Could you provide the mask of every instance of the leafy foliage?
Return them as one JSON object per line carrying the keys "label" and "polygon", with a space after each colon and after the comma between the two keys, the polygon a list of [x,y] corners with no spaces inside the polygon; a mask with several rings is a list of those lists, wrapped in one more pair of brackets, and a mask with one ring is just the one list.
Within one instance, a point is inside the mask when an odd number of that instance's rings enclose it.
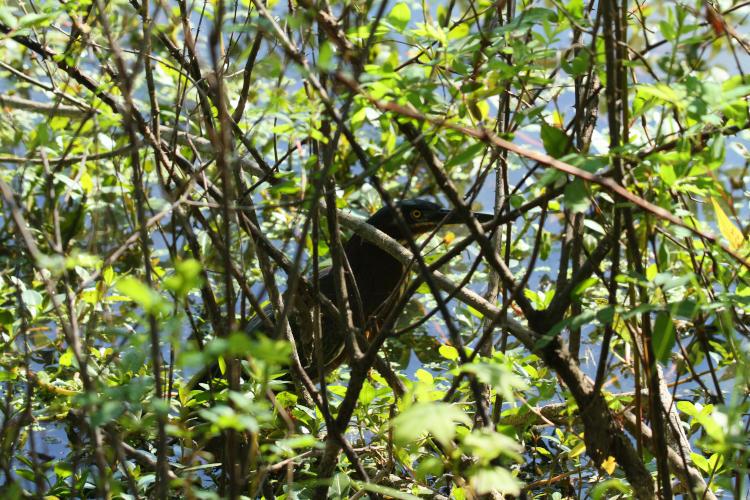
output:
{"label": "leafy foliage", "polygon": [[[747,5],[741,2],[484,2],[169,2],[7,1],[0,6],[0,321],[3,402],[0,420],[0,487],[5,498],[456,498],[664,498],[740,497],[748,490],[750,349],[749,145]],[[313,283],[326,266],[344,271],[336,252],[340,241],[364,232],[350,216],[366,217],[391,200],[431,197],[450,207],[495,209],[496,221],[427,235],[405,249],[413,255],[398,316],[372,318],[368,343],[353,333],[346,344],[348,362],[314,385],[306,385],[282,319],[313,325],[327,311]],[[343,323],[357,311],[355,299],[336,307]],[[268,322],[263,336],[247,326]]]}

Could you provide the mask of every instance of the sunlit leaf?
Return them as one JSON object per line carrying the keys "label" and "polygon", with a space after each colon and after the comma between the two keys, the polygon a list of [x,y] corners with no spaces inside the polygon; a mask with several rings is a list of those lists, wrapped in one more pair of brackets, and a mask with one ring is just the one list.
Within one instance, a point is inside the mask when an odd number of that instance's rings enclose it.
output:
{"label": "sunlit leaf", "polygon": [[459,407],[445,403],[435,402],[420,402],[409,407],[394,419],[390,423],[395,441],[402,446],[414,441],[428,433],[433,435],[440,443],[447,446],[456,434],[456,424],[470,425],[471,421],[470,417]]}
{"label": "sunlit leaf", "polygon": [[403,31],[407,26],[411,17],[411,13],[408,4],[401,2],[403,3],[397,3],[392,9],[390,13],[388,18],[391,23],[395,27],[400,31]]}
{"label": "sunlit leaf", "polygon": [[718,203],[714,198],[711,198],[712,203],[716,214],[719,230],[724,238],[729,241],[731,249],[736,250],[742,247],[744,241],[744,237],[742,233],[726,215]]}
{"label": "sunlit leaf", "polygon": [[139,304],[146,312],[156,312],[166,306],[163,300],[159,294],[144,283],[132,276],[128,276],[119,281],[116,286],[121,293]]}
{"label": "sunlit leaf", "polygon": [[461,443],[462,448],[469,454],[477,457],[482,464],[489,464],[490,461],[501,455],[512,458],[517,461],[522,460],[521,453],[523,450],[522,446],[514,439],[498,432],[492,431],[488,429],[477,429],[462,438]]}
{"label": "sunlit leaf", "polygon": [[622,481],[616,478],[611,478],[601,482],[594,487],[591,492],[591,496],[596,500],[600,500],[603,498],[613,498],[615,495],[608,494],[608,490],[613,489],[623,494],[631,493],[630,487]]}
{"label": "sunlit leaf", "polygon": [[614,457],[610,456],[602,462],[601,467],[604,470],[609,474],[612,475],[616,467],[616,461]]}
{"label": "sunlit leaf", "polygon": [[585,443],[584,441],[580,441],[575,447],[568,452],[568,457],[570,458],[574,458],[581,455],[581,454],[585,452],[586,448]]}
{"label": "sunlit leaf", "polygon": [[459,356],[458,351],[454,347],[447,345],[442,345],[438,348],[440,355],[447,359],[451,361],[455,361]]}
{"label": "sunlit leaf", "polygon": [[421,368],[416,371],[416,377],[422,382],[431,386],[432,385],[434,384],[434,378],[431,373]]}
{"label": "sunlit leaf", "polygon": [[373,483],[357,482],[357,485],[364,490],[383,495],[385,495],[390,498],[401,500],[422,500],[419,496],[412,495],[393,488]]}
{"label": "sunlit leaf", "polygon": [[370,404],[374,399],[376,395],[376,391],[374,387],[367,381],[365,381],[360,392],[359,397],[359,402],[364,405]]}
{"label": "sunlit leaf", "polygon": [[0,6],[0,21],[11,29],[15,29],[17,25],[18,18],[12,14],[12,10],[9,8]]}
{"label": "sunlit leaf", "polygon": [[461,371],[475,374],[479,380],[491,386],[507,400],[513,399],[513,391],[526,387],[526,383],[503,364],[498,362],[476,362],[471,364],[466,364],[461,366]]}
{"label": "sunlit leaf", "polygon": [[111,266],[107,266],[102,272],[102,277],[107,285],[111,285],[114,281],[115,276],[115,272]]}
{"label": "sunlit leaf", "polygon": [[477,494],[482,495],[494,490],[508,495],[515,496],[520,494],[522,484],[511,472],[504,468],[500,467],[488,467],[479,469],[473,473],[470,479],[470,483]]}

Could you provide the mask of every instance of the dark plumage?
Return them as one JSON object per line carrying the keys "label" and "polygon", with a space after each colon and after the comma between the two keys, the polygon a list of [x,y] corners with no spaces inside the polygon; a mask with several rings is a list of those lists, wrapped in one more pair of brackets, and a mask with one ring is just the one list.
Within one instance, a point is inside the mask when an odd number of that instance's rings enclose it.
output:
{"label": "dark plumage", "polygon": [[[401,263],[385,251],[355,234],[343,246],[353,277],[347,274],[347,287],[353,314],[354,327],[367,332],[375,318],[384,319],[402,291],[404,267]],[[463,222],[454,214],[437,204],[421,199],[402,200],[398,205],[412,235],[416,236],[432,230],[439,224],[454,224]],[[321,321],[322,341],[324,348],[323,357],[326,375],[345,360],[345,335],[334,319],[323,313]],[[290,314],[290,323],[303,366],[313,380],[317,379],[316,357],[313,353],[312,325],[300,328],[298,318],[310,316],[306,314]],[[370,217],[366,222],[397,240],[404,241],[405,236],[400,229],[393,210],[388,207],[383,207]],[[322,272],[319,282],[320,292],[335,303],[336,292],[333,273],[328,269]],[[248,324],[245,330],[250,334],[263,331],[263,323],[256,315]],[[494,217],[488,214],[474,213],[480,222],[487,222]],[[268,307],[263,310],[273,323],[274,319],[272,309]],[[361,300],[361,313],[353,289],[355,285]],[[301,308],[298,300],[297,308]]]}

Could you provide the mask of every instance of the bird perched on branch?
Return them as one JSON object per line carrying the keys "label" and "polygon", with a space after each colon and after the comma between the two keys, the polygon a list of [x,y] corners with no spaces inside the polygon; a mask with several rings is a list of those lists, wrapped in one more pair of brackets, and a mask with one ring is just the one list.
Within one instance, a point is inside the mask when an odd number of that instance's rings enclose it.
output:
{"label": "bird perched on branch", "polygon": [[[354,327],[366,333],[380,320],[384,319],[396,303],[405,286],[405,267],[385,250],[355,234],[344,244],[346,281]],[[408,199],[396,204],[412,238],[430,231],[441,225],[459,224],[464,222],[456,213],[437,204],[423,199]],[[342,320],[321,310],[321,338],[324,373],[328,374],[347,359],[345,345],[346,335]],[[317,356],[314,352],[313,332],[311,323],[301,318],[310,314],[299,314],[310,310],[300,306],[301,298],[296,298],[297,313],[290,315],[289,321],[303,367],[312,380],[318,379]],[[366,222],[395,239],[404,242],[408,238],[401,228],[394,209],[386,206],[377,211]],[[336,304],[336,288],[333,271],[329,269],[323,271],[319,279],[320,293]],[[257,315],[248,324],[244,331],[251,335],[261,332],[270,335]],[[473,213],[480,222],[492,221],[492,214]],[[274,318],[271,306],[262,311],[273,322]]]}

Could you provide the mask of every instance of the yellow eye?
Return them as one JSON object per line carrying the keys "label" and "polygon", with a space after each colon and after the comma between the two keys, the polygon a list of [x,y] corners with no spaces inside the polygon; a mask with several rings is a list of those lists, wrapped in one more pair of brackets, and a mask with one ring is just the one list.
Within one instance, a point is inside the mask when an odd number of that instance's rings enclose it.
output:
{"label": "yellow eye", "polygon": [[415,210],[412,210],[411,214],[414,219],[420,219],[422,216],[422,211],[418,209],[413,209]]}

